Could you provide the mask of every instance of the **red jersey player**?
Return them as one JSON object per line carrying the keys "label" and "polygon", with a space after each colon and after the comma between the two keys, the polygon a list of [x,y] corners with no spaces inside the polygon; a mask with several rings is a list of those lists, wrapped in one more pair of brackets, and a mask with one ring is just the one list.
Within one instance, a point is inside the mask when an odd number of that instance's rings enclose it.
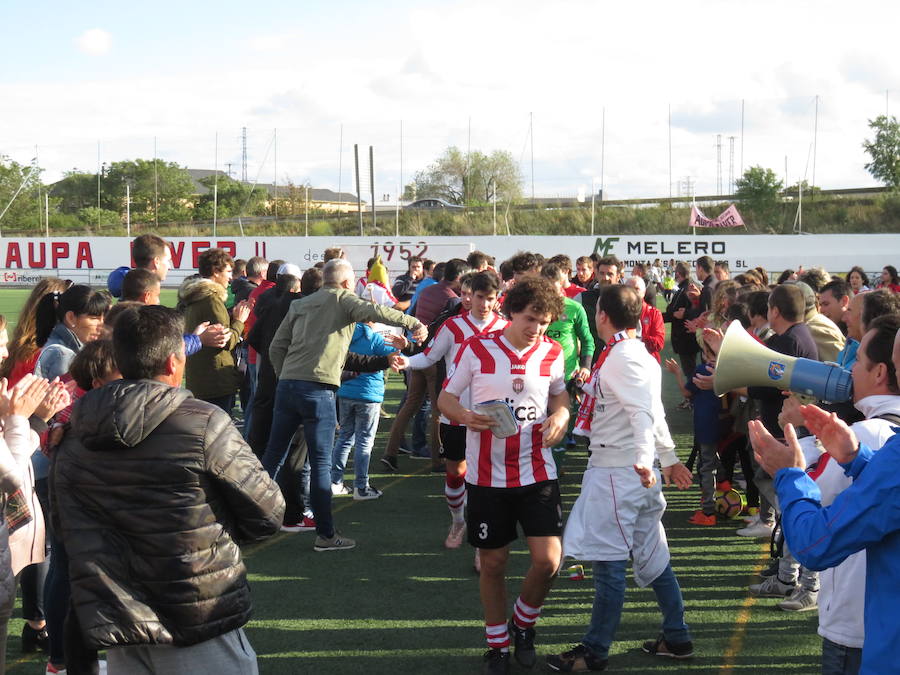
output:
{"label": "red jersey player", "polygon": [[[499,279],[494,272],[485,271],[471,275],[464,286],[470,299],[470,309],[450,318],[441,325],[429,346],[422,352],[411,357],[409,361],[409,369],[421,369],[429,367],[444,359],[448,367],[453,364],[462,345],[471,337],[484,333],[502,330],[509,323],[493,311],[499,289]],[[465,531],[466,427],[442,415],[440,421],[441,452],[445,460],[445,495],[452,519],[450,530],[445,541],[446,548],[457,548],[461,545]],[[467,390],[462,393],[461,400],[463,407],[471,408]]]}
{"label": "red jersey player", "polygon": [[[503,309],[510,322],[503,330],[471,337],[460,349],[438,404],[443,415],[466,426],[466,452],[469,522],[468,539],[481,553],[480,591],[489,650],[485,656],[485,673],[508,673],[510,631],[515,639],[515,659],[526,668],[536,663],[533,628],[561,561],[562,512],[559,488],[551,449],[562,437],[569,421],[569,398],[565,388],[563,352],[559,344],[544,336],[547,327],[563,311],[563,301],[553,284],[544,278],[525,277],[505,294]],[[505,575],[510,543],[517,538],[517,524],[523,528],[532,560],[508,625]],[[493,420],[464,406],[460,400],[466,389],[473,404],[504,399],[511,407],[519,432],[507,438],[498,438],[490,431]]]}

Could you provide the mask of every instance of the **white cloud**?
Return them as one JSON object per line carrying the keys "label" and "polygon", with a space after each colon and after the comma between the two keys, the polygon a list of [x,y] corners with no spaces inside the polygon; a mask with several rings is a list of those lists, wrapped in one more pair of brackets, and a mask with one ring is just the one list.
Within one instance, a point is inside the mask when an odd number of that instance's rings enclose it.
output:
{"label": "white cloud", "polygon": [[75,43],[78,49],[83,53],[94,56],[102,56],[109,52],[112,46],[112,37],[110,33],[100,28],[94,28],[83,31],[75,40]]}

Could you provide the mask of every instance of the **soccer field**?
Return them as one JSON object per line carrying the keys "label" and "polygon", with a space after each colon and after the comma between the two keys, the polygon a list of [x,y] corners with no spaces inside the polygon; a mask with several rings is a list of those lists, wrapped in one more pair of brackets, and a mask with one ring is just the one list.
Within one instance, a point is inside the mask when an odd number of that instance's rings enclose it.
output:
{"label": "soccer field", "polygon": [[[476,575],[472,571],[472,550],[467,546],[451,552],[442,547],[449,520],[443,494],[443,477],[426,473],[429,463],[401,457],[401,474],[376,474],[391,420],[383,418],[373,454],[372,482],[386,494],[377,501],[354,502],[349,496],[334,499],[337,527],[359,542],[353,551],[315,553],[312,548],[314,533],[279,534],[244,551],[253,593],[254,615],[246,631],[258,655],[261,673],[430,673],[449,675],[479,672],[485,646]],[[747,588],[768,556],[768,542],[736,537],[737,521],[706,528],[689,525],[686,520],[699,504],[699,486],[685,492],[666,489],[669,508],[664,519],[672,552],[672,563],[681,584],[695,648],[695,658],[680,662],[648,656],[639,649],[642,641],[656,636],[660,619],[652,591],[636,588],[630,580],[621,623],[609,663],[609,672],[776,673],[819,673],[817,612],[798,613],[779,612],[774,599],[750,598]],[[588,566],[584,581],[560,577],[548,598],[536,632],[539,655],[562,651],[580,639],[589,621],[593,590]],[[681,456],[685,460],[691,447],[691,413],[674,409],[680,397],[673,378],[663,373],[669,422]],[[43,673],[44,655],[20,655],[21,609],[17,603],[7,648],[9,673]],[[561,485],[566,511],[576,499],[586,454],[583,450],[568,453]],[[509,573],[509,605],[514,601],[529,558],[522,539],[514,544]],[[28,292],[1,290],[0,312],[13,321]],[[385,410],[394,413],[402,391],[399,377],[391,377]],[[162,302],[174,305],[174,291],[165,291]],[[546,670],[542,658],[534,671]]]}

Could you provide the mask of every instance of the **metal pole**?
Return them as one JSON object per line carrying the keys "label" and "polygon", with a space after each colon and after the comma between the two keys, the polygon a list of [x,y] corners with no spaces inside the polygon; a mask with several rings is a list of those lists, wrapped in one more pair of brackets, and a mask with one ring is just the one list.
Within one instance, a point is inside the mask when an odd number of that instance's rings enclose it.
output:
{"label": "metal pole", "polygon": [[308,184],[305,188],[305,236],[309,237],[309,187]]}
{"label": "metal pole", "polygon": [[605,148],[605,106],[602,109],[601,136],[601,163],[600,186],[600,195],[601,209],[604,196],[604,180],[605,176],[604,172]]}
{"label": "metal pole", "polygon": [[131,233],[130,224],[130,184],[126,181],[126,225],[127,235],[130,239]]}
{"label": "metal pole", "polygon": [[100,141],[98,141],[97,146],[97,207],[98,211],[97,216],[97,225],[99,230],[101,224],[100,220],[101,198],[101,167],[100,158],[101,154]]}
{"label": "metal pole", "polygon": [[669,164],[669,198],[672,199],[672,139],[671,116],[671,104],[668,105],[668,142]]}
{"label": "metal pole", "polygon": [[343,123],[340,126],[339,155],[339,165],[338,188],[338,199],[340,199],[342,183],[342,149],[343,127]]}
{"label": "metal pole", "polygon": [[744,141],[744,101],[742,98],[741,105],[741,132],[740,155],[740,159],[739,176],[743,178],[743,163]]}
{"label": "metal pole", "polygon": [[213,237],[216,237],[217,223],[217,193],[218,171],[217,163],[218,149],[218,135],[216,131],[215,135],[214,154],[214,192],[213,215]]}
{"label": "metal pole", "polygon": [[45,192],[44,196],[45,200],[45,219],[46,235],[49,239],[50,234],[49,227],[49,192]]}
{"label": "metal pole", "polygon": [[815,101],[815,112],[814,131],[813,150],[812,173],[812,185],[815,186],[816,162],[817,140],[818,109],[819,96],[816,94]]}
{"label": "metal pole", "polygon": [[274,220],[277,224],[277,208],[278,204],[277,179],[277,127],[273,132],[274,156],[274,180],[273,184],[274,192]]}
{"label": "metal pole", "polygon": [[158,200],[159,202],[158,178],[157,143],[157,137],[154,135],[154,203],[154,217],[155,227],[158,229],[159,224],[158,219]]}
{"label": "metal pole", "polygon": [[594,177],[592,177],[591,188],[591,234],[593,237],[595,230],[595,184]]}
{"label": "metal pole", "polygon": [[363,236],[363,225],[361,201],[361,194],[359,172],[358,144],[354,144],[354,160],[355,168],[356,188],[358,212],[358,217],[360,236]]}
{"label": "metal pole", "polygon": [[531,150],[531,180],[532,206],[535,200],[534,179],[534,164],[533,141],[533,113],[530,113],[530,133],[529,131]]}
{"label": "metal pole", "polygon": [[375,189],[374,178],[374,159],[373,146],[369,146],[369,159],[370,181],[370,188],[372,204],[372,221],[373,229],[376,225]]}
{"label": "metal pole", "polygon": [[497,225],[496,221],[497,213],[497,190],[496,181],[492,177],[493,183],[493,188],[492,192],[493,202],[493,235],[496,236],[497,234]]}

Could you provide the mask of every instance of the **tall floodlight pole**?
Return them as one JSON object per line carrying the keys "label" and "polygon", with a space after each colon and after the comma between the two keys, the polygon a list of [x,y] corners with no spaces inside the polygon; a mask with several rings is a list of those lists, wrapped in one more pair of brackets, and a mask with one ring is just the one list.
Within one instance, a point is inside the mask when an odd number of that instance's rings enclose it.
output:
{"label": "tall floodlight pole", "polygon": [[671,114],[671,104],[669,104],[668,109],[668,143],[669,165],[669,198],[672,199],[672,137]]}
{"label": "tall floodlight pole", "polygon": [[595,191],[596,193],[595,184],[595,177],[592,176],[591,183],[591,235],[594,236],[595,224]]}
{"label": "tall floodlight pole", "polygon": [[215,135],[214,148],[214,172],[213,217],[213,237],[216,237],[217,223],[217,194],[218,172],[217,160],[218,154],[218,135],[216,131]]}
{"label": "tall floodlight pole", "polygon": [[816,163],[817,141],[818,111],[819,96],[816,94],[815,101],[814,133],[813,145],[812,174],[812,185],[816,185]]}
{"label": "tall floodlight pole", "polygon": [[131,236],[131,231],[130,227],[131,223],[130,206],[131,201],[130,190],[130,183],[126,180],[126,221],[127,237],[130,238]]}
{"label": "tall floodlight pole", "polygon": [[358,217],[360,236],[363,236],[363,221],[361,203],[361,192],[359,171],[359,167],[358,144],[354,144],[354,158],[355,170],[356,186],[358,209]]}
{"label": "tall floodlight pole", "polygon": [[530,129],[529,134],[530,140],[530,144],[531,152],[530,150],[531,160],[531,190],[532,204],[536,203],[535,202],[534,177],[534,158],[533,145],[533,113],[530,113]]}
{"label": "tall floodlight pole", "polygon": [[372,203],[372,221],[373,229],[376,225],[376,214],[375,195],[374,172],[374,155],[373,146],[369,146],[369,160],[370,182],[370,191]]}
{"label": "tall floodlight pole", "polygon": [[600,185],[600,197],[601,209],[604,196],[604,181],[605,175],[604,171],[605,149],[605,105],[602,109],[601,134],[601,162]]}
{"label": "tall floodlight pole", "polygon": [[154,135],[154,215],[154,222],[157,229],[159,224],[158,217],[159,185],[158,178],[157,142],[157,137]]}

